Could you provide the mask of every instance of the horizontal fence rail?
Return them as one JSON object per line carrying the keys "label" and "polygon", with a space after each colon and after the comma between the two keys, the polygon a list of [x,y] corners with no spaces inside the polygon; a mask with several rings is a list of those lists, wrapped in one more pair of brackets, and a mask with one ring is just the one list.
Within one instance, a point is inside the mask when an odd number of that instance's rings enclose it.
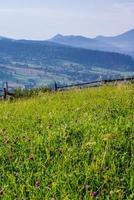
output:
{"label": "horizontal fence rail", "polygon": [[[109,79],[101,80],[93,81],[82,83],[68,85],[62,86],[57,86],[57,84],[55,81],[54,89],[55,91],[59,91],[66,90],[73,88],[78,88],[91,87],[95,87],[107,84],[108,83],[112,83],[128,81],[133,82],[134,80],[134,75],[133,77],[129,77],[117,79]],[[8,88],[8,84],[6,81],[6,87],[5,87],[2,89],[0,89],[0,98],[4,100],[7,100],[5,99],[15,97],[15,95],[13,91],[12,93],[10,89],[13,89],[9,87]]]}
{"label": "horizontal fence rail", "polygon": [[58,90],[63,89],[63,90],[68,88],[79,87],[85,87],[83,86],[91,87],[98,86],[102,84],[105,84],[115,82],[131,81],[134,81],[134,77],[126,77],[128,78],[113,79],[106,80],[108,79],[106,79],[98,81],[94,81],[82,83],[74,84],[63,86],[57,87]]}

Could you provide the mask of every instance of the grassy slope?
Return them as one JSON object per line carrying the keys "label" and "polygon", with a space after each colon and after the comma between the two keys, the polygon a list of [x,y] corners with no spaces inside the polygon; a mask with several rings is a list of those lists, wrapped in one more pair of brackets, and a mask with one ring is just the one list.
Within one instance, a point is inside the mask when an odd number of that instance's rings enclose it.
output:
{"label": "grassy slope", "polygon": [[22,100],[10,103],[0,103],[0,194],[2,199],[14,199],[19,200],[23,199],[38,200],[44,199],[47,200],[51,199],[62,200],[84,200],[92,199],[92,192],[97,192],[98,199],[105,200],[110,199],[114,200],[127,199],[129,200],[134,199],[134,140],[133,136],[134,130],[134,124],[132,123],[134,119],[134,85],[124,85],[115,87],[109,86],[94,89],[86,89],[54,94],[50,94],[26,100]]}

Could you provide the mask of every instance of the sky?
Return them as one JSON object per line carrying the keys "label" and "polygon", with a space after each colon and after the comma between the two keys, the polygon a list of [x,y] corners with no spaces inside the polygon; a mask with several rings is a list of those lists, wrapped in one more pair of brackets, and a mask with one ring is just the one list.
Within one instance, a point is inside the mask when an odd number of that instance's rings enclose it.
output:
{"label": "sky", "polygon": [[57,34],[70,35],[81,35],[92,38],[100,35],[111,36],[119,34],[134,28],[134,0],[0,0],[0,35],[2,36],[19,39],[32,39],[45,40],[52,37]]}

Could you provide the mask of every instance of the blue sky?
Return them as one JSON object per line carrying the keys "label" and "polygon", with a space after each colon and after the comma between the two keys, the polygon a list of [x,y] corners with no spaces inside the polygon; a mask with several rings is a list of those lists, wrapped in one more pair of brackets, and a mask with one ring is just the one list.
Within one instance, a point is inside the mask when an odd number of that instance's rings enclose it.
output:
{"label": "blue sky", "polygon": [[61,34],[68,35],[72,34],[77,35],[81,35],[89,37],[94,37],[98,35],[114,35],[119,34],[126,31],[134,28],[134,0],[0,0],[0,35],[15,38],[38,39],[47,39],[59,33]]}

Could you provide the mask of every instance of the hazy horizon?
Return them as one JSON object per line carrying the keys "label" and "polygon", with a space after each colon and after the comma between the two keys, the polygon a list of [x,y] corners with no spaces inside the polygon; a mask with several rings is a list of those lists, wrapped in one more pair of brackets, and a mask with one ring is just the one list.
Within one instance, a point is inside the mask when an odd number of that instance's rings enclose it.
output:
{"label": "hazy horizon", "polygon": [[50,38],[57,34],[68,35],[80,35],[91,38],[95,37],[99,35],[110,36],[118,35],[130,30],[134,28],[134,0],[109,0],[111,1],[103,0],[91,0],[89,3],[89,0],[83,0],[83,2],[80,0],[67,0],[29,0],[30,1],[23,0],[23,2],[19,0],[0,0],[0,36],[8,37],[16,39],[22,39],[45,40]]}

